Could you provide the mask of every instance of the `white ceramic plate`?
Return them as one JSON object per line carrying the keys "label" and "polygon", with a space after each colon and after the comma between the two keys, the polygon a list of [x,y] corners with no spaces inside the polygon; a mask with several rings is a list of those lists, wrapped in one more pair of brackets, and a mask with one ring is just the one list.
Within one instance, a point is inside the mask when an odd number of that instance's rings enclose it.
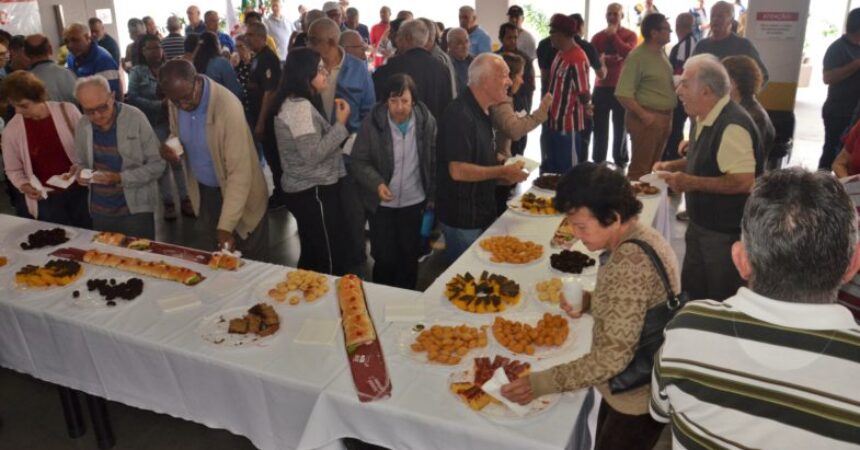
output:
{"label": "white ceramic plate", "polygon": [[[472,320],[465,320],[461,321],[424,321],[406,325],[400,331],[397,344],[400,354],[410,361],[431,367],[448,368],[460,367],[472,362],[473,358],[486,355],[492,341],[489,336],[491,332],[488,321]],[[480,329],[481,326],[486,326],[487,344],[485,347],[478,347],[470,349],[466,354],[461,357],[460,363],[456,364],[443,364],[436,362],[429,361],[427,357],[427,352],[416,352],[411,349],[411,345],[416,342],[416,339],[423,330],[429,330],[433,325],[448,326],[459,326],[464,324],[468,326]],[[423,326],[423,329],[415,328],[419,325]]]}
{"label": "white ceramic plate", "polygon": [[[282,301],[277,300],[269,296],[268,292],[276,287],[279,282],[286,282],[286,274],[293,271],[286,271],[278,274],[279,275],[269,277],[255,285],[253,296],[257,301],[269,303],[275,306],[283,305],[290,308],[303,308],[329,302],[334,300],[336,296],[336,290],[332,279],[328,278],[328,291],[322,296],[313,301],[306,301],[303,293],[299,290],[290,291],[286,296],[286,300]],[[294,296],[298,296],[300,300],[299,304],[295,305],[289,305],[289,299]]]}
{"label": "white ceramic plate", "polygon": [[480,238],[478,242],[474,246],[474,250],[480,260],[489,265],[503,267],[509,267],[513,268],[533,266],[539,263],[545,259],[549,247],[539,238],[535,236],[518,236],[510,235],[522,241],[529,241],[542,246],[542,251],[540,256],[533,260],[523,263],[495,262],[491,260],[492,256],[492,253],[481,248],[480,242],[491,237],[502,236],[504,235],[494,235]]}
{"label": "white ceramic plate", "polygon": [[[518,283],[520,290],[520,296],[519,300],[516,304],[510,305],[503,312],[523,310],[527,301],[527,290],[525,285]],[[458,312],[480,317],[481,316],[490,316],[494,314],[498,314],[501,312],[490,313],[492,312],[484,313],[475,313],[463,310],[459,308],[451,302],[445,294],[445,289],[443,289],[441,300],[450,308]],[[479,271],[476,276],[474,273],[476,279],[481,276]],[[511,277],[505,274],[500,274],[507,277],[511,280]]]}
{"label": "white ceramic plate", "polygon": [[[255,334],[234,334],[228,333],[229,323],[231,319],[243,317],[253,305],[233,307],[211,315],[202,319],[196,331],[199,336],[205,341],[210,344],[220,348],[229,349],[255,347],[264,347],[281,334],[282,328],[269,336],[261,337]],[[282,320],[281,327],[284,325]]]}
{"label": "white ceramic plate", "polygon": [[[516,414],[506,406],[500,403],[496,403],[492,402],[479,411],[474,411],[480,416],[491,421],[506,422],[517,422],[534,418],[544,413],[557,404],[562,394],[558,393],[543,396],[536,399],[527,405],[529,411],[521,416]],[[473,382],[475,373],[474,364],[470,364],[468,368],[455,371],[450,374],[448,380],[448,385],[458,382]],[[448,391],[453,397],[457,403],[471,411],[470,407],[464,403],[462,399],[448,387]],[[534,364],[532,364],[531,370],[536,371]]]}
{"label": "white ceramic plate", "polygon": [[533,213],[529,211],[522,207],[521,203],[521,199],[522,198],[518,197],[513,199],[508,200],[507,205],[509,210],[517,214],[532,217],[551,217],[562,216],[562,214],[557,212],[554,214],[539,214]]}
{"label": "white ceramic plate", "polygon": [[109,306],[106,299],[97,290],[89,291],[85,282],[76,289],[79,293],[79,298],[74,298],[70,292],[69,296],[71,297],[73,305],[80,308],[89,310],[110,311],[122,309],[139,301],[147,290],[147,285],[149,281],[146,277],[124,276],[115,277],[103,276],[91,276],[86,277],[86,281],[95,278],[102,279],[114,279],[119,283],[123,283],[132,278],[138,278],[143,280],[143,290],[139,296],[131,300],[127,300],[120,298],[113,299],[115,306]]}
{"label": "white ceramic plate", "polygon": [[[14,272],[9,272],[9,277],[16,290],[20,292],[36,293],[55,292],[53,291],[67,290],[70,297],[72,292],[76,289],[80,290],[82,286],[85,292],[85,284],[86,279],[96,276],[102,272],[100,270],[79,262],[82,268],[82,274],[74,281],[64,286],[56,286],[34,287],[24,285],[20,285],[15,282],[15,275],[17,271],[24,267],[27,263],[19,265]],[[33,265],[43,265],[50,260],[45,260],[40,264],[30,264]]]}
{"label": "white ceramic plate", "polygon": [[[67,246],[78,236],[78,232],[71,228],[47,223],[43,223],[36,226],[29,224],[26,226],[20,226],[10,232],[4,243],[4,248],[26,253],[50,252],[59,247]],[[68,239],[66,242],[55,245],[42,247],[37,249],[31,249],[25,250],[20,245],[28,241],[28,236],[40,230],[49,230],[54,228],[62,228],[65,232]]]}
{"label": "white ceramic plate", "polygon": [[[569,352],[576,338],[575,328],[569,317],[559,308],[557,312],[551,313],[562,316],[568,322],[569,332],[566,340],[559,346],[539,346],[535,345],[535,351],[533,355],[528,355],[524,353],[516,353],[505,347],[500,344],[491,329],[489,334],[493,335],[492,339],[499,348],[508,353],[517,359],[527,359],[531,360],[535,359],[539,360],[554,357]],[[527,313],[523,313],[501,314],[500,316],[510,321],[520,322],[535,327],[543,317],[544,313],[540,312],[531,312]]]}

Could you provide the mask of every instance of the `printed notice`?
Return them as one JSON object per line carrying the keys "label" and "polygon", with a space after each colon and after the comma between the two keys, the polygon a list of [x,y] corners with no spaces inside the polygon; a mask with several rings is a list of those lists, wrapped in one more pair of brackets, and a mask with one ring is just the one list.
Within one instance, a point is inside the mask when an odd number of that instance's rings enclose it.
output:
{"label": "printed notice", "polygon": [[800,12],[766,12],[757,12],[755,16],[755,21],[753,25],[753,31],[758,39],[768,39],[772,40],[787,39],[794,39],[798,37],[798,29],[800,16]]}

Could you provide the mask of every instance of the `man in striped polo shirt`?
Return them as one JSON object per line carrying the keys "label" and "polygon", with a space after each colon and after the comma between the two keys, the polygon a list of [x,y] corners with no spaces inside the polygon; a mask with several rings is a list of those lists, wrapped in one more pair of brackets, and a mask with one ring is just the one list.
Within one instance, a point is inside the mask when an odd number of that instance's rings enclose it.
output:
{"label": "man in striped polo shirt", "polygon": [[703,448],[838,449],[857,448],[860,441],[860,328],[847,309],[836,303],[837,289],[858,271],[860,260],[854,205],[839,181],[829,175],[795,168],[770,172],[759,179],[745,207],[742,225],[742,239],[732,247],[732,260],[749,286],[723,302],[705,300],[690,302],[666,327],[666,340],[655,362],[651,414],[658,421],[671,422],[675,448]]}

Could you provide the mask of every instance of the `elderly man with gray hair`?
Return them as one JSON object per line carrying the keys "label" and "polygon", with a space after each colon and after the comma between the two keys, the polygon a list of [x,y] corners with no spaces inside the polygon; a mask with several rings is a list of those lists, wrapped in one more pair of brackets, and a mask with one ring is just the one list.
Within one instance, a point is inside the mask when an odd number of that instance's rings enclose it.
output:
{"label": "elderly man with gray hair", "polygon": [[90,186],[89,207],[94,230],[116,232],[141,238],[155,239],[154,213],[159,199],[157,183],[166,166],[159,153],[160,141],[151,127],[145,114],[133,106],[116,101],[105,78],[96,75],[78,79],[75,88],[75,95],[84,114],[75,129],[75,150],[82,169],[78,176],[78,184]]}
{"label": "elderly man with gray hair", "polygon": [[436,164],[437,198],[442,200],[436,206],[437,215],[445,237],[447,260],[452,262],[466,251],[469,247],[497,217],[495,194],[497,184],[515,184],[527,179],[527,173],[522,170],[523,162],[507,165],[499,165],[493,143],[494,135],[489,112],[489,107],[507,100],[507,92],[512,83],[509,77],[509,68],[500,55],[484,53],[475,58],[469,69],[469,87],[446,108],[439,121]]}
{"label": "elderly man with gray hair", "polygon": [[468,87],[468,69],[474,58],[469,52],[470,42],[468,33],[465,29],[457,27],[458,28],[451,28],[447,33],[448,53],[451,58],[452,65],[454,69],[456,77],[456,92],[458,96]]}
{"label": "elderly man with gray hair", "polygon": [[398,53],[383,66],[377,69],[373,76],[373,84],[376,89],[376,98],[386,98],[388,93],[384,91],[388,84],[388,80],[393,74],[403,73],[412,77],[418,90],[417,100],[425,104],[434,118],[439,118],[452,99],[454,91],[451,87],[451,76],[447,67],[427,50],[426,46],[430,32],[421,20],[408,20],[401,25],[396,38]]}
{"label": "elderly man with gray hair", "polygon": [[761,145],[757,129],[754,122],[744,109],[730,99],[731,82],[724,66],[713,55],[697,55],[686,61],[677,92],[688,116],[695,119],[686,158],[657,163],[652,167],[656,171],[668,171],[673,173],[660,175],[674,191],[685,193],[690,221],[686,234],[686,250],[682,271],[682,288],[694,299],[711,299],[721,301],[734,294],[743,283],[739,274],[731,262],[731,246],[739,237],[744,206],[755,178],[762,170]]}
{"label": "elderly man with gray hair", "polygon": [[426,25],[420,20],[407,20],[401,25],[396,35],[398,54],[392,58],[384,65],[376,70],[373,76],[376,98],[385,98],[387,93],[384,91],[391,76],[400,73],[407,74],[415,81],[417,89],[417,99],[426,105],[434,117],[438,119],[442,114],[446,106],[451,102],[453,95],[450,73],[445,65],[431,54],[426,47],[430,33]]}
{"label": "elderly man with gray hair", "polygon": [[860,372],[860,329],[848,309],[836,303],[837,289],[858,271],[860,260],[854,205],[840,182],[828,174],[795,168],[769,172],[758,180],[746,204],[741,225],[741,240],[732,244],[732,262],[749,285],[722,303],[708,300],[688,303],[667,326],[664,344],[655,361],[652,388],[651,415],[660,422],[671,422],[674,448],[756,448],[841,449],[856,448],[858,441],[858,383]]}

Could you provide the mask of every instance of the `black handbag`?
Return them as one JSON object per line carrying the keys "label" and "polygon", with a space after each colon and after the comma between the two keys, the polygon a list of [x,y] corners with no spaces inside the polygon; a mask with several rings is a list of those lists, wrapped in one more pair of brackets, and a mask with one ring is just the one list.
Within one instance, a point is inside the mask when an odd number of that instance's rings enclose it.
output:
{"label": "black handbag", "polygon": [[668,322],[673,318],[676,313],[689,299],[685,292],[674,295],[665,267],[653,248],[646,242],[636,239],[632,239],[622,242],[622,244],[629,242],[637,245],[642,249],[652,262],[663,284],[667,294],[667,301],[649,309],[646,313],[637,348],[631,361],[624,370],[610,379],[608,384],[611,392],[617,394],[649,384],[654,364],[654,357],[664,341],[664,330]]}

